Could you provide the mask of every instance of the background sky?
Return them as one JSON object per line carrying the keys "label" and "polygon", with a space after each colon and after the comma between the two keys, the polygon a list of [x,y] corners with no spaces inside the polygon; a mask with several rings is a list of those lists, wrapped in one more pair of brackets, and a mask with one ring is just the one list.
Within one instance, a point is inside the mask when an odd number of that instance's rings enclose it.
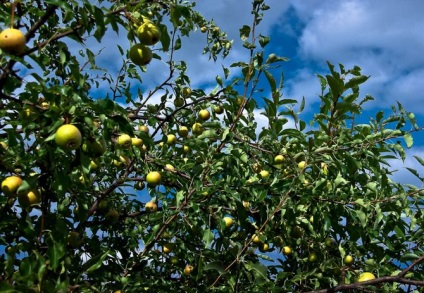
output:
{"label": "background sky", "polygon": [[[272,8],[264,13],[264,19],[257,29],[260,34],[271,36],[271,41],[266,50],[291,59],[282,66],[286,80],[283,92],[286,98],[300,99],[304,96],[307,104],[304,115],[305,119],[309,121],[318,108],[320,87],[316,74],[328,74],[326,60],[336,65],[341,63],[350,68],[356,65],[362,68],[362,74],[371,76],[361,89],[362,97],[369,93],[376,100],[368,103],[362,117],[366,121],[381,109],[390,114],[390,105],[395,105],[398,100],[406,109],[416,114],[419,126],[423,124],[424,106],[424,1],[420,0],[350,0],[307,0],[270,0],[265,2]],[[197,8],[208,18],[213,18],[222,29],[227,31],[230,39],[234,39],[234,50],[226,59],[213,66],[206,56],[198,55],[204,43],[204,36],[199,33],[184,42],[191,44],[178,54],[189,63],[189,76],[195,76],[192,84],[201,86],[213,82],[215,75],[221,74],[221,63],[227,65],[240,60],[248,60],[248,51],[242,48],[238,30],[244,24],[251,24],[251,0],[215,0],[212,6],[209,1],[199,1]],[[407,166],[417,169],[422,174],[422,167],[411,157],[404,162],[392,160],[392,168],[401,170],[395,177],[399,182],[421,184],[403,168]],[[424,157],[424,140],[421,133],[414,135],[415,145],[407,154]]]}

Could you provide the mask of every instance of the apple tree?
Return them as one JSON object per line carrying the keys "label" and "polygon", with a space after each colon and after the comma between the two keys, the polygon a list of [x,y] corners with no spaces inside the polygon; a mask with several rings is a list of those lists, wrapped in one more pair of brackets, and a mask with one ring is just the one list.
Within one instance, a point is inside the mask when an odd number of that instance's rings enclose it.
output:
{"label": "apple tree", "polygon": [[[368,78],[357,65],[351,68],[329,63],[327,74],[317,75],[317,85],[321,84],[320,102],[311,121],[306,121],[302,112],[308,99],[285,98],[282,66],[288,59],[268,51],[270,38],[257,32],[269,8],[265,0],[252,0],[252,22],[240,28],[240,40],[249,57],[224,67],[220,75],[206,77],[216,83],[211,91],[191,83],[187,60],[177,60],[178,52],[190,45],[190,36],[201,33],[205,41],[203,53],[213,61],[221,61],[230,53],[234,42],[228,38],[223,27],[198,13],[195,1],[165,0],[125,1],[37,1],[1,2],[0,67],[0,171],[2,192],[0,198],[0,292],[333,292],[357,290],[368,292],[412,292],[424,285],[423,254],[423,190],[419,186],[398,183],[391,162],[406,159],[407,151],[413,144],[413,134],[421,130],[413,114],[398,104],[392,107],[392,113],[380,111],[371,119],[362,116],[363,106],[374,98],[361,92],[360,87]],[[147,87],[151,63],[161,62],[166,70],[162,81]],[[423,179],[418,170],[410,169],[411,175]],[[423,166],[424,159],[414,157]]]}

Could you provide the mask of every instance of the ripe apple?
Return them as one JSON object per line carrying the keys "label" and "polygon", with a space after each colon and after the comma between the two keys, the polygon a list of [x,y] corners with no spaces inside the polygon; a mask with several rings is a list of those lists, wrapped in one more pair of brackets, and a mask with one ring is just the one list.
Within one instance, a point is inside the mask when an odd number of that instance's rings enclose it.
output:
{"label": "ripe apple", "polygon": [[132,137],[131,140],[131,142],[132,146],[140,148],[143,144],[143,140],[140,138],[136,137]]}
{"label": "ripe apple", "polygon": [[113,223],[117,222],[119,218],[119,213],[115,209],[111,209],[106,213],[105,217],[106,221]]}
{"label": "ripe apple", "polygon": [[155,202],[151,201],[145,204],[145,210],[150,213],[152,212],[156,212],[158,208],[157,204]]}
{"label": "ripe apple", "polygon": [[192,127],[192,132],[197,135],[201,135],[203,133],[204,129],[202,124],[200,123],[194,123]]}
{"label": "ripe apple", "polygon": [[181,126],[180,128],[179,126],[179,130],[178,132],[181,137],[187,137],[189,132],[188,128],[185,126]]}
{"label": "ripe apple", "polygon": [[354,258],[350,255],[346,255],[343,260],[344,264],[349,265],[350,265],[354,262]]}
{"label": "ripe apple", "polygon": [[57,145],[63,149],[68,150],[74,150],[81,146],[82,141],[82,137],[81,133],[77,127],[73,125],[69,124],[67,124],[60,126],[57,130],[55,136],[55,141]]}
{"label": "ripe apple", "polygon": [[178,108],[184,106],[185,102],[186,101],[182,98],[180,97],[176,97],[178,98],[175,98],[174,103],[175,107]]}
{"label": "ripe apple", "polygon": [[199,111],[199,118],[204,121],[207,121],[210,117],[210,112],[208,110],[204,109],[203,109]]}
{"label": "ripe apple", "polygon": [[282,155],[277,155],[276,157],[275,155],[274,162],[276,164],[282,164],[284,161],[284,156]]}
{"label": "ripe apple", "polygon": [[25,36],[20,30],[12,28],[10,28],[3,30],[0,34],[0,49],[1,49],[5,52],[12,54],[18,54],[23,53],[26,47],[26,40]]}
{"label": "ripe apple", "polygon": [[190,275],[192,272],[194,268],[192,265],[187,265],[184,269],[184,271],[183,271],[185,275]]}
{"label": "ripe apple", "polygon": [[4,194],[9,197],[16,197],[16,193],[18,189],[22,183],[23,182],[21,178],[17,176],[9,176],[3,180],[1,184],[1,188]]}
{"label": "ripe apple", "polygon": [[130,60],[135,64],[141,66],[149,64],[153,57],[152,51],[147,47],[145,45],[139,44],[135,44],[130,48],[129,55]]}
{"label": "ripe apple", "polygon": [[162,251],[166,254],[167,254],[171,253],[173,249],[175,244],[173,243],[165,243],[162,248]]}
{"label": "ripe apple", "polygon": [[292,253],[292,251],[291,247],[287,246],[284,246],[282,249],[283,254],[286,255],[291,255]]}
{"label": "ripe apple", "polygon": [[125,148],[127,149],[131,147],[132,143],[132,141],[131,137],[127,134],[123,134],[118,137],[116,142],[120,147]]}
{"label": "ripe apple", "polygon": [[363,272],[359,277],[358,282],[363,282],[375,279],[375,277],[372,273],[368,272]]}
{"label": "ripe apple", "polygon": [[269,250],[269,244],[267,243],[263,243],[259,248],[259,249],[261,252],[265,252]]}
{"label": "ripe apple", "polygon": [[223,113],[223,108],[221,106],[215,105],[213,108],[214,113],[218,114],[218,115]]}
{"label": "ripe apple", "polygon": [[234,222],[233,218],[227,216],[223,218],[224,222],[225,222],[225,226],[228,228],[232,226]]}
{"label": "ripe apple", "polygon": [[145,125],[140,125],[138,129],[140,130],[138,131],[146,132],[144,133],[149,134],[149,128]]}
{"label": "ripe apple", "polygon": [[190,96],[192,91],[191,90],[189,87],[184,87],[181,92],[183,97],[188,97]]}
{"label": "ripe apple", "polygon": [[257,234],[253,234],[252,237],[252,241],[253,243],[258,244],[262,242]]}
{"label": "ripe apple", "polygon": [[137,35],[141,43],[141,44],[149,46],[156,44],[160,39],[161,37],[161,33],[156,25],[149,21],[144,23],[137,29]]}
{"label": "ripe apple", "polygon": [[146,179],[147,182],[150,187],[154,187],[158,185],[161,181],[161,177],[160,173],[156,171],[152,171],[147,174]]}
{"label": "ripe apple", "polygon": [[204,33],[207,31],[207,27],[206,26],[202,26],[200,29],[201,32]]}
{"label": "ripe apple", "polygon": [[303,170],[306,166],[306,162],[304,161],[300,161],[298,164],[298,168],[301,170]]}
{"label": "ripe apple", "polygon": [[167,170],[172,172],[176,171],[175,170],[174,166],[170,164],[166,164],[165,166],[165,170]]}
{"label": "ripe apple", "polygon": [[22,208],[28,208],[33,205],[37,205],[37,204],[41,203],[41,195],[39,191],[37,190],[33,190],[26,193],[20,193],[18,196],[18,201]]}
{"label": "ripe apple", "polygon": [[174,134],[170,134],[168,135],[167,136],[167,144],[170,145],[174,145],[177,141],[177,139],[175,135]]}
{"label": "ripe apple", "polygon": [[77,248],[78,247],[82,244],[83,240],[80,235],[77,231],[73,231],[69,232],[67,240],[68,240],[68,245],[73,248]]}
{"label": "ripe apple", "polygon": [[260,171],[259,175],[260,175],[262,179],[265,179],[269,177],[270,173],[266,170],[261,170],[263,171]]}

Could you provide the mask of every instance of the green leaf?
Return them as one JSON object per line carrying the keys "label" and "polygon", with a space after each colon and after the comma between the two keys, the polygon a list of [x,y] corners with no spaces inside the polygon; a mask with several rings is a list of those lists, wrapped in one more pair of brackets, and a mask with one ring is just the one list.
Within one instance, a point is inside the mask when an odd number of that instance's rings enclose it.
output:
{"label": "green leaf", "polygon": [[242,41],[244,41],[249,37],[251,30],[249,26],[245,25],[239,30],[240,34],[240,37]]}
{"label": "green leaf", "polygon": [[212,261],[214,262],[207,263],[204,267],[203,269],[206,270],[215,270],[219,272],[219,274],[225,274],[225,269],[221,262],[219,261]]}
{"label": "green leaf", "polygon": [[58,266],[60,262],[60,260],[65,254],[65,247],[63,243],[56,242],[53,238],[51,234],[49,234],[49,237],[47,254],[49,258],[50,262],[50,266],[52,270],[55,270]]}
{"label": "green leaf", "polygon": [[411,134],[410,133],[406,133],[403,137],[408,148],[412,147],[413,143],[413,138]]}
{"label": "green leaf", "polygon": [[352,78],[344,85],[345,89],[347,89],[355,87],[363,83],[370,77],[361,75],[362,76],[356,76]]}
{"label": "green leaf", "polygon": [[204,230],[203,235],[203,240],[205,243],[205,248],[209,247],[211,243],[214,239],[214,235],[209,229],[205,229],[207,230]]}
{"label": "green leaf", "polygon": [[103,261],[105,260],[109,253],[108,249],[107,251],[94,257],[90,258],[87,262],[83,264],[82,271],[83,272],[91,273],[98,269],[103,265]]}

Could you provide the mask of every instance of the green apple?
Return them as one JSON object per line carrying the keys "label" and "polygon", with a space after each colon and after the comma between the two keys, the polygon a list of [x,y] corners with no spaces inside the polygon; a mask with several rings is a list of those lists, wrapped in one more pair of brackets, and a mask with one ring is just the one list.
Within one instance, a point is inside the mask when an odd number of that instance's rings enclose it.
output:
{"label": "green apple", "polygon": [[276,164],[282,164],[284,161],[284,156],[282,155],[277,155],[276,157],[275,155],[274,162]]}
{"label": "green apple", "polygon": [[167,144],[170,145],[175,145],[175,144],[177,141],[177,139],[175,135],[173,134],[168,134],[167,137]]}
{"label": "green apple", "polygon": [[183,97],[187,97],[186,98],[190,96],[191,96],[192,91],[191,90],[189,87],[184,87],[181,92]]}
{"label": "green apple", "polygon": [[151,22],[150,21],[142,24],[137,30],[137,35],[139,39],[141,44],[149,46],[156,44],[160,39],[161,37],[161,33],[157,26]]}
{"label": "green apple", "polygon": [[349,265],[350,265],[354,262],[354,258],[350,255],[346,255],[343,260],[344,264]]}
{"label": "green apple", "polygon": [[259,175],[260,175],[262,179],[265,179],[269,177],[270,175],[269,171],[265,170],[261,170],[263,171],[260,171]]}
{"label": "green apple", "polygon": [[202,124],[200,123],[194,123],[192,127],[192,132],[197,135],[201,135],[203,133],[204,129]]}
{"label": "green apple", "polygon": [[81,133],[77,127],[73,125],[69,124],[67,124],[60,126],[57,130],[55,136],[55,141],[58,146],[65,150],[74,150],[81,146],[82,141],[82,137]]}
{"label": "green apple", "polygon": [[182,98],[180,97],[176,97],[178,98],[175,98],[174,103],[175,107],[178,108],[184,106],[185,102],[186,101]]}
{"label": "green apple", "polygon": [[223,111],[223,108],[220,106],[217,105],[213,107],[213,109],[214,113],[218,114],[218,115],[223,113],[224,109]]}
{"label": "green apple", "polygon": [[130,60],[135,64],[141,66],[149,64],[153,57],[152,51],[147,47],[145,45],[139,44],[135,44],[130,48],[129,55]]}
{"label": "green apple", "polygon": [[18,201],[22,208],[28,208],[31,206],[36,205],[41,203],[41,195],[39,191],[37,190],[33,190],[26,193],[22,193],[18,195]]}

